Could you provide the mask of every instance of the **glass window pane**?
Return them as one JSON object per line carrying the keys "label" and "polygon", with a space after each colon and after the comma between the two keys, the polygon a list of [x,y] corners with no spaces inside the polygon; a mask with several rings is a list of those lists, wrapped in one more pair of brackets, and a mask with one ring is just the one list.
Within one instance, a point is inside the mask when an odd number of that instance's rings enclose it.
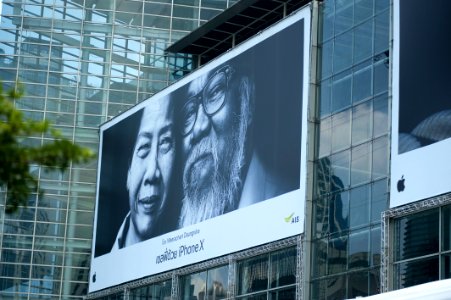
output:
{"label": "glass window pane", "polygon": [[447,254],[443,256],[442,257],[442,279],[447,279],[451,278],[451,254]]}
{"label": "glass window pane", "polygon": [[349,192],[345,192],[337,193],[331,195],[330,200],[330,216],[329,223],[330,233],[341,232],[346,231],[349,227]]}
{"label": "glass window pane", "polygon": [[368,224],[369,220],[369,216],[370,190],[370,185],[365,185],[360,187],[352,189],[350,192],[350,228],[351,228]]}
{"label": "glass window pane", "polygon": [[347,290],[346,285],[346,275],[341,275],[328,279],[327,282],[327,289],[325,295],[326,297],[320,299],[346,299]]}
{"label": "glass window pane", "polygon": [[341,190],[350,186],[350,151],[344,151],[333,155],[330,157],[331,165],[331,169],[333,185],[331,188],[331,192]]}
{"label": "glass window pane", "polygon": [[333,120],[329,117],[325,118],[320,121],[319,144],[319,156],[320,158],[328,155],[331,153],[331,121]]}
{"label": "glass window pane", "polygon": [[317,169],[316,176],[316,182],[315,180],[317,196],[318,195],[323,195],[331,192],[332,187],[330,182],[331,176],[331,163],[329,158],[327,157],[326,157],[321,159],[316,162],[316,171]]}
{"label": "glass window pane", "polygon": [[368,230],[353,232],[349,237],[349,255],[348,259],[349,269],[360,268],[365,268],[369,266],[369,234]]}
{"label": "glass window pane", "polygon": [[364,271],[366,272],[361,272],[351,273],[348,277],[348,293],[347,297],[349,298],[364,297],[369,295],[368,290],[368,286],[369,276],[368,272]]}
{"label": "glass window pane", "polygon": [[254,258],[240,262],[238,268],[239,272],[238,277],[238,294],[245,294],[249,293],[263,290],[268,288],[268,255],[264,255]]}
{"label": "glass window pane", "polygon": [[205,299],[206,287],[207,271],[188,275],[182,278],[181,291],[181,298],[186,300],[197,299]]}
{"label": "glass window pane", "polygon": [[328,230],[328,219],[329,215],[328,206],[328,198],[330,197],[324,196],[326,197],[321,197],[313,202],[313,211],[314,215],[315,225],[313,228],[315,236],[319,238],[326,235]]}
{"label": "glass window pane", "polygon": [[382,92],[384,92],[388,90],[389,65],[388,60],[389,59],[386,59],[381,62],[375,65],[374,68],[374,94],[378,94]]}
{"label": "glass window pane", "polygon": [[322,11],[322,18],[323,16],[322,23],[322,41],[327,40],[333,36],[334,26],[335,7],[333,1],[324,1],[322,6],[323,10]]}
{"label": "glass window pane", "polygon": [[340,273],[346,271],[347,267],[347,249],[348,239],[346,235],[342,236],[336,237],[329,240],[327,260],[329,261],[327,265],[328,269],[328,274],[333,274]]}
{"label": "glass window pane", "polygon": [[371,100],[361,104],[352,108],[352,145],[356,145],[361,143],[370,139],[372,135],[372,104]]}
{"label": "glass window pane", "polygon": [[269,298],[271,300],[289,300],[296,299],[296,292],[295,287],[292,287],[292,288],[274,291],[270,293]]}
{"label": "glass window pane", "polygon": [[371,210],[371,222],[381,222],[381,213],[388,208],[388,193],[387,189],[388,185],[386,179],[372,183]]}
{"label": "glass window pane", "polygon": [[372,16],[373,14],[373,0],[355,0],[354,7],[354,24],[360,23],[362,21]]}
{"label": "glass window pane", "polygon": [[374,21],[370,20],[358,26],[354,30],[354,62],[356,63],[364,60],[372,56],[373,42],[372,35],[373,37],[373,22]]}
{"label": "glass window pane", "polygon": [[372,295],[378,294],[381,293],[380,271],[380,268],[373,268],[369,273],[369,294]]}
{"label": "glass window pane", "polygon": [[363,69],[356,71],[353,76],[352,99],[354,103],[363,100],[368,99],[372,94],[372,70],[371,66],[370,66]]}
{"label": "glass window pane", "polygon": [[442,208],[442,217],[443,223],[442,227],[443,231],[442,244],[442,251],[451,250],[451,205],[449,205]]}
{"label": "glass window pane", "polygon": [[350,106],[351,102],[351,82],[352,76],[346,76],[341,78],[335,78],[332,85],[332,97],[331,106],[332,112],[338,111]]}
{"label": "glass window pane", "polygon": [[325,78],[329,77],[332,73],[332,69],[333,49],[333,40],[330,40],[330,41],[323,43],[322,47],[321,56],[321,78]]}
{"label": "glass window pane", "polygon": [[266,293],[262,293],[254,295],[242,297],[237,298],[239,299],[242,300],[265,300],[269,299],[267,297],[267,293],[265,292]]}
{"label": "glass window pane", "polygon": [[388,175],[388,170],[389,154],[388,137],[382,137],[373,141],[373,153],[372,174],[372,178],[377,179]]}
{"label": "glass window pane", "polygon": [[314,300],[326,299],[325,296],[325,295],[327,288],[327,281],[323,279],[324,280],[319,280],[313,281],[313,283],[311,285],[311,299]]}
{"label": "glass window pane", "polygon": [[346,69],[350,67],[352,63],[353,51],[353,38],[352,31],[349,31],[335,38],[334,48],[333,65],[333,71],[335,74]]}
{"label": "glass window pane", "polygon": [[316,254],[312,256],[313,258],[313,265],[312,263],[313,269],[313,277],[320,277],[326,275],[327,247],[327,240],[317,240],[313,242],[312,241],[313,249],[313,253],[315,253]]}
{"label": "glass window pane", "polygon": [[371,233],[370,239],[371,237],[371,243],[370,248],[371,246],[370,256],[370,260],[371,266],[379,266],[381,262],[381,231],[380,227],[376,227],[376,228],[371,229]]}
{"label": "glass window pane", "polygon": [[395,288],[399,289],[438,280],[439,278],[439,260],[438,256],[419,260],[410,261],[395,265]]}
{"label": "glass window pane", "polygon": [[433,209],[426,211],[410,215],[400,218],[395,221],[395,261],[397,261],[421,256],[438,252],[439,248],[439,209]]}
{"label": "glass window pane", "polygon": [[130,290],[130,298],[135,300],[146,299],[170,299],[172,282],[171,280],[162,282]]}
{"label": "glass window pane", "polygon": [[374,99],[373,108],[373,114],[374,112],[373,121],[374,126],[373,130],[374,130],[373,134],[375,137],[388,133],[389,124],[388,111],[388,98],[387,94],[384,94]]}
{"label": "glass window pane", "polygon": [[353,23],[353,1],[349,1],[335,0],[335,33],[338,34],[344,31],[345,31],[351,27]]}
{"label": "glass window pane", "polygon": [[390,29],[389,31],[390,21],[390,10],[388,9],[379,15],[375,17],[375,38],[374,36],[375,44],[375,54],[377,54],[384,51],[387,51],[389,47],[389,35]]}
{"label": "glass window pane", "polygon": [[322,82],[319,89],[320,105],[320,116],[324,116],[331,113],[331,84],[332,80],[331,79],[327,79]]}
{"label": "glass window pane", "polygon": [[358,184],[364,183],[370,180],[371,176],[371,143],[367,143],[356,147],[352,149],[351,174],[351,185],[354,186]]}
{"label": "glass window pane", "polygon": [[351,110],[346,110],[336,114],[332,116],[332,152],[334,152],[345,149],[345,148],[349,147],[351,140]]}
{"label": "glass window pane", "polygon": [[227,297],[228,277],[228,271],[229,269],[227,264],[226,266],[222,266],[218,268],[207,270],[207,299],[214,300],[224,299]]}
{"label": "glass window pane", "polygon": [[271,255],[271,269],[270,282],[272,288],[296,283],[296,248],[289,249],[277,252]]}

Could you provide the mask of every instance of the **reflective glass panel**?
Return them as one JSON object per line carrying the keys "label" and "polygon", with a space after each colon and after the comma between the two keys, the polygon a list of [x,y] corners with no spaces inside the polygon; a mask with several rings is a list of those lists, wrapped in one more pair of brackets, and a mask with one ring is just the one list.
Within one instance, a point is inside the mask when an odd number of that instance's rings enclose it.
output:
{"label": "reflective glass panel", "polygon": [[367,101],[357,106],[354,106],[352,110],[352,144],[356,145],[368,140],[372,137],[372,101]]}
{"label": "reflective glass panel", "polygon": [[439,210],[437,209],[430,210],[403,217],[395,221],[395,260],[397,261],[429,254],[435,253],[439,251]]}
{"label": "reflective glass panel", "polygon": [[332,85],[332,100],[331,104],[332,112],[338,111],[350,106],[351,102],[351,93],[352,81],[352,77],[348,72],[345,74],[340,74],[340,76],[335,76]]}
{"label": "reflective glass panel", "polygon": [[206,291],[206,287],[207,271],[188,275],[183,277],[181,287],[181,298],[186,300],[195,299],[205,299]]}
{"label": "reflective glass panel", "polygon": [[356,147],[352,149],[351,158],[352,156],[351,167],[351,185],[354,186],[358,184],[364,183],[369,181],[371,177],[371,143],[367,143]]}
{"label": "reflective glass panel", "polygon": [[361,226],[369,223],[369,219],[370,205],[370,185],[365,185],[355,188],[350,191],[350,228]]}
{"label": "reflective glass panel", "polygon": [[271,255],[271,264],[270,285],[272,288],[291,284],[294,284],[296,279],[296,248],[291,248],[291,249],[280,251],[275,253]]}
{"label": "reflective glass panel", "polygon": [[400,264],[397,264],[395,268],[395,288],[398,289],[408,287],[425,283],[438,280],[439,278],[439,260],[438,256],[429,258],[405,262]]}
{"label": "reflective glass panel", "polygon": [[351,269],[365,268],[369,266],[369,230],[363,230],[361,231],[355,231],[349,235],[349,247],[348,268]]}
{"label": "reflective glass panel", "polygon": [[239,272],[238,277],[238,294],[245,294],[249,293],[263,290],[268,288],[268,255],[263,255],[255,258],[244,261],[239,263],[238,268]]}
{"label": "reflective glass panel", "polygon": [[334,152],[345,149],[345,148],[349,147],[351,140],[351,110],[346,110],[336,114],[332,116],[332,152]]}
{"label": "reflective glass panel", "polygon": [[227,297],[228,277],[228,269],[229,271],[228,265],[213,269],[209,269],[207,272],[207,300],[225,299]]}
{"label": "reflective glass panel", "polygon": [[358,272],[352,273],[348,275],[348,296],[346,297],[350,298],[363,297],[368,296],[368,284],[369,276],[368,272],[364,271],[366,272]]}
{"label": "reflective glass panel", "polygon": [[442,251],[451,250],[451,205],[449,205],[442,208],[442,221],[443,219],[442,229],[443,233],[442,234]]}
{"label": "reflective glass panel", "polygon": [[328,274],[333,274],[340,273],[346,271],[347,267],[347,263],[348,253],[347,248],[348,242],[348,238],[345,234],[344,236],[339,236],[332,238],[329,240],[327,260],[328,260],[327,266],[328,268]]}

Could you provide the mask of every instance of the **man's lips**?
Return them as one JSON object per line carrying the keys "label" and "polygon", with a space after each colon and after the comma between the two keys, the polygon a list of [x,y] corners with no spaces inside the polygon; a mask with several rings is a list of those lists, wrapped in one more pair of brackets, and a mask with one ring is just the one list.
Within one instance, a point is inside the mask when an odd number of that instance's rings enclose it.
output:
{"label": "man's lips", "polygon": [[151,196],[142,198],[138,200],[138,205],[142,208],[142,212],[146,214],[150,214],[151,213],[155,210],[158,203],[159,203],[160,197],[159,195],[153,195]]}
{"label": "man's lips", "polygon": [[189,165],[188,172],[188,179],[190,183],[198,186],[199,187],[209,181],[209,179],[213,175],[214,163],[213,155],[210,153],[204,153],[198,157]]}

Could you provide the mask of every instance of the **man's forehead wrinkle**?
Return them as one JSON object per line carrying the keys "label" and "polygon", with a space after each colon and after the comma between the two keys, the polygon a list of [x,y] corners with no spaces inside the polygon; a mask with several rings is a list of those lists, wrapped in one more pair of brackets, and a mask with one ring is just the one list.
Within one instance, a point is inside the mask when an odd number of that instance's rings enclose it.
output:
{"label": "man's forehead wrinkle", "polygon": [[188,90],[188,93],[191,95],[195,95],[199,93],[203,88],[206,82],[208,77],[208,73],[197,78],[190,82]]}

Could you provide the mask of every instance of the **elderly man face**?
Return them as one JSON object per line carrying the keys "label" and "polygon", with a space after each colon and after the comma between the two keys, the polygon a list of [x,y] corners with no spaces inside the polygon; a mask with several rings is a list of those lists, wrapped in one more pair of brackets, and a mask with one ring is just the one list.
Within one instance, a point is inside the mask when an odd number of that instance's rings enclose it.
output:
{"label": "elderly man face", "polygon": [[148,106],[144,109],[136,142],[130,167],[128,172],[127,185],[129,195],[129,199],[131,222],[127,236],[127,240],[135,239],[141,241],[150,238],[155,232],[155,227],[168,201],[168,194],[172,175],[175,152],[173,130],[173,109],[170,100],[164,97],[150,101]]}
{"label": "elderly man face", "polygon": [[183,185],[185,195],[182,204],[181,225],[186,226],[219,215],[236,208],[240,189],[245,155],[245,139],[247,130],[251,117],[249,105],[251,86],[248,79],[243,77],[234,78],[233,69],[229,66],[224,66],[213,72],[192,81],[189,86],[187,100],[183,108],[183,145],[182,154],[184,162]]}

